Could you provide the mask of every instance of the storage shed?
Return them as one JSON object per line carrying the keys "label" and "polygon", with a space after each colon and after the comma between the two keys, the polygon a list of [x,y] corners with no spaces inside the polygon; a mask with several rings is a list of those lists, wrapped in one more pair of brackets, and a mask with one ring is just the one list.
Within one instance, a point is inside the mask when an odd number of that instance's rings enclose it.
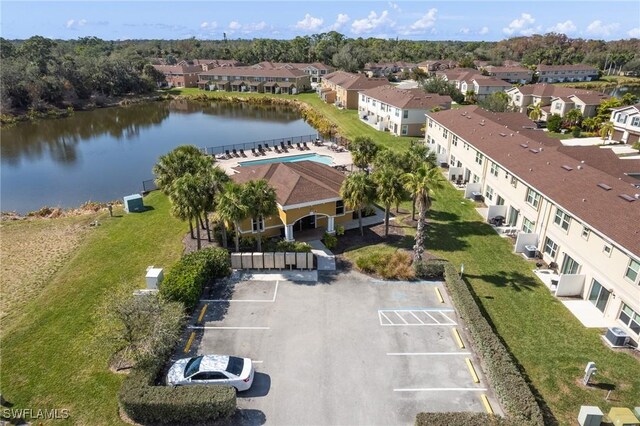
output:
{"label": "storage shed", "polygon": [[136,212],[140,212],[144,211],[144,205],[142,196],[138,194],[132,194],[123,198],[124,204],[124,209],[127,213]]}

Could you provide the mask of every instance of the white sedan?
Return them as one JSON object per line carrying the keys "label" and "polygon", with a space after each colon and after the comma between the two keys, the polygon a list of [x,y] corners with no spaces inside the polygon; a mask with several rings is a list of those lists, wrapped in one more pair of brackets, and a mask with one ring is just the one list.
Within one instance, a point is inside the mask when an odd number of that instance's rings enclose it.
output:
{"label": "white sedan", "polygon": [[254,377],[254,369],[251,359],[222,355],[202,355],[197,357],[181,359],[175,362],[170,369],[167,375],[167,384],[175,386],[182,385],[222,385],[231,386],[240,391],[248,390],[252,385]]}

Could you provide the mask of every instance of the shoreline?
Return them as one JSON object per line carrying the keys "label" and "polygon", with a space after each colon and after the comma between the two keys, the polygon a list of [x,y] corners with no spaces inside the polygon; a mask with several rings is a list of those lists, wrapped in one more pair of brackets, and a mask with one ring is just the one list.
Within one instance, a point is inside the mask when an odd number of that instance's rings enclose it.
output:
{"label": "shoreline", "polygon": [[123,200],[115,200],[108,202],[99,202],[89,201],[84,203],[77,207],[54,207],[44,206],[37,210],[30,211],[24,214],[16,211],[0,211],[0,222],[9,221],[18,221],[38,219],[53,219],[91,214],[107,210],[110,203],[113,206],[123,206]]}

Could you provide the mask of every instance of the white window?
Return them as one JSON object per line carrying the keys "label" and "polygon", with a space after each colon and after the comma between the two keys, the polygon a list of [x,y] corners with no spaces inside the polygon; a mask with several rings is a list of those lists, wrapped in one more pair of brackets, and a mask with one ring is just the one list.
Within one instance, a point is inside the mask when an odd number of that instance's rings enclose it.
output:
{"label": "white window", "polygon": [[408,110],[403,110],[403,118],[408,118],[409,112]]}
{"label": "white window", "polygon": [[521,98],[521,97],[520,95],[516,95],[515,100],[517,102],[519,102]]}
{"label": "white window", "polygon": [[408,125],[403,125],[402,128],[402,135],[407,135],[408,131]]}
{"label": "white window", "polygon": [[633,117],[632,121],[631,122],[631,126],[636,127],[640,127],[640,117]]}
{"label": "white window", "polygon": [[474,173],[473,175],[472,182],[474,183],[478,183],[479,181],[479,176],[475,175]]}
{"label": "white window", "polygon": [[523,217],[522,231],[526,233],[532,233],[534,228],[535,222],[532,221],[525,217]]}
{"label": "white window", "polygon": [[450,163],[453,167],[454,163],[455,165],[456,159],[454,155],[451,155],[450,159]]}
{"label": "white window", "polygon": [[562,105],[560,103],[556,103],[554,108],[557,110],[561,110]]}
{"label": "white window", "polygon": [[255,218],[252,218],[252,232],[256,233],[257,232],[258,232],[258,226],[260,226],[260,228],[259,230],[262,232],[265,228],[264,219],[262,216],[258,219],[260,220],[256,220]]}
{"label": "white window", "polygon": [[628,279],[633,282],[636,282],[639,274],[640,274],[640,262],[631,259],[628,266],[625,276]]}
{"label": "white window", "polygon": [[557,253],[558,247],[558,245],[552,240],[548,237],[545,240],[544,249],[544,253],[548,254],[551,258],[555,259]]}
{"label": "white window", "polygon": [[376,106],[376,102],[374,99],[372,102],[372,106],[375,107]]}
{"label": "white window", "polygon": [[469,144],[465,142],[463,145],[463,146],[465,150],[469,150]]}
{"label": "white window", "polygon": [[605,244],[603,247],[603,253],[608,257],[610,257],[612,252],[612,246],[608,244]]}
{"label": "white window", "polygon": [[495,162],[491,162],[490,173],[496,177],[498,177],[500,167]]}
{"label": "white window", "polygon": [[581,233],[582,237],[587,241],[590,235],[590,229],[586,227],[583,227],[582,234]]}
{"label": "white window", "polygon": [[511,184],[515,189],[517,186],[517,182],[518,184],[517,178],[514,176],[512,176],[511,179]]}
{"label": "white window", "polygon": [[[395,108],[395,116],[398,117],[399,117],[399,111],[401,111],[397,108]],[[430,119],[429,123],[429,127],[432,127],[432,122]]]}
{"label": "white window", "polygon": [[627,305],[623,302],[621,311],[619,315],[619,320],[637,334],[640,334],[640,315],[634,311]]}
{"label": "white window", "polygon": [[336,203],[336,215],[343,215],[345,211],[344,203],[343,200],[337,200]]}
{"label": "white window", "polygon": [[365,101],[365,95],[361,95],[361,100],[364,101]]}
{"label": "white window", "polygon": [[446,138],[448,137],[448,130],[444,129],[443,132],[443,137]]}
{"label": "white window", "polygon": [[620,113],[618,116],[616,121],[623,124],[626,123],[627,117],[627,115],[625,114]]}
{"label": "white window", "polygon": [[529,188],[527,192],[527,195],[526,202],[532,206],[537,210],[540,202],[540,194],[533,190],[533,189]]}
{"label": "white window", "polygon": [[566,231],[569,229],[570,221],[570,216],[560,209],[558,208],[554,219],[554,223],[556,224]]}
{"label": "white window", "polygon": [[452,140],[452,145],[457,146],[458,141],[458,137],[455,135],[453,135]]}
{"label": "white window", "polygon": [[488,200],[492,200],[494,191],[492,190],[494,189],[487,185],[485,195]]}
{"label": "white window", "polygon": [[[429,120],[429,126],[430,128],[433,127],[433,120]],[[399,109],[396,109],[396,116],[400,116],[398,115],[399,113]]]}
{"label": "white window", "polygon": [[477,164],[482,165],[483,159],[483,154],[479,152],[476,153],[475,161]]}

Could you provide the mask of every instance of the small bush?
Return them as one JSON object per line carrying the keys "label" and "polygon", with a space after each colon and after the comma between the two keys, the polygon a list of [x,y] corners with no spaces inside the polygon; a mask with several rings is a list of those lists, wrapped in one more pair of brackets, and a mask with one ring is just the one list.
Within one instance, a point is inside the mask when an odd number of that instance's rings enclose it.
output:
{"label": "small bush", "polygon": [[251,236],[241,236],[239,239],[239,247],[240,251],[245,252],[252,252],[256,250],[257,248],[257,240],[255,237]]}
{"label": "small bush", "polygon": [[632,148],[637,150],[640,151],[640,140],[639,142],[635,142],[632,146]]}
{"label": "small bush", "polygon": [[263,244],[263,252],[311,252],[311,246],[304,242],[291,241],[287,241],[279,239],[271,239]]}
{"label": "small bush", "polygon": [[433,280],[434,279],[442,279],[444,276],[444,270],[446,261],[440,260],[423,260],[414,263],[413,265],[416,277],[423,279]]}
{"label": "small bush", "polygon": [[335,248],[337,246],[338,240],[336,236],[328,233],[325,233],[322,240],[324,245],[330,250]]}
{"label": "small bush", "polygon": [[339,224],[336,228],[336,234],[337,236],[341,236],[344,235],[345,231],[345,230],[344,226],[340,225]]}
{"label": "small bush", "polygon": [[183,256],[171,269],[165,279],[160,286],[160,295],[167,300],[182,302],[187,311],[191,311],[197,304],[204,285],[216,279],[224,277],[229,275],[231,271],[230,262],[230,256],[226,250],[219,248],[207,248]]}
{"label": "small bush", "polygon": [[363,272],[377,275],[385,279],[409,280],[414,278],[415,274],[411,265],[411,255],[405,251],[397,250],[392,254],[376,252],[369,253],[361,256],[356,260],[356,267]]}
{"label": "small bush", "polygon": [[575,125],[572,129],[572,136],[576,138],[579,138],[581,135],[581,131],[580,127],[576,126]]}
{"label": "small bush", "polygon": [[416,426],[449,426],[453,425],[476,426],[518,426],[518,423],[506,418],[490,415],[483,413],[459,412],[446,412],[442,413],[419,413],[416,418],[415,423]]}
{"label": "small bush", "polygon": [[550,132],[558,132],[560,131],[562,122],[562,118],[558,115],[557,114],[553,114],[552,116],[548,118],[547,123],[547,127]]}

